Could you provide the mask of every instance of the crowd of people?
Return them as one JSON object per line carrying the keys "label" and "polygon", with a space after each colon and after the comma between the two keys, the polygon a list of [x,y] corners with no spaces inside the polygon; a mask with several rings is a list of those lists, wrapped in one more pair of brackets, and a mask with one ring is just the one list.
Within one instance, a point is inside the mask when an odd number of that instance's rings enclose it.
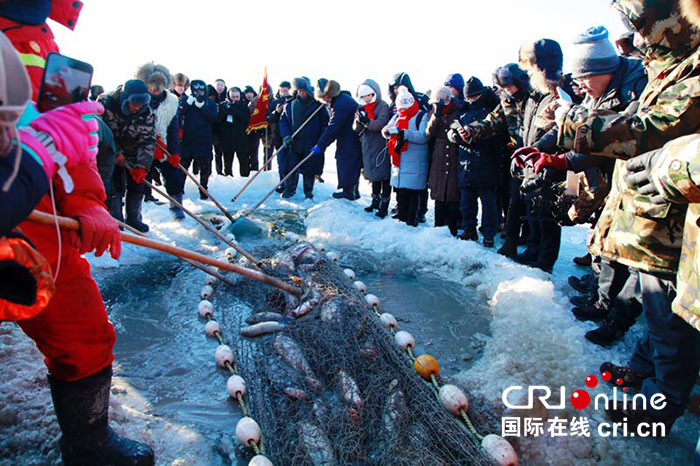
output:
{"label": "crowd of people", "polygon": [[[590,223],[588,254],[575,260],[592,272],[568,281],[581,295],[571,298],[575,318],[601,324],[585,335],[592,343],[610,348],[644,313],[646,329],[627,365],[603,364],[600,369],[647,397],[663,393],[667,403],[657,412],[619,404],[606,409],[611,419],[634,426],[642,422],[663,422],[669,427],[684,413],[700,369],[700,279],[696,243],[700,214],[700,57],[700,2],[689,0],[617,0],[613,2],[630,31],[613,43],[602,25],[583,31],[572,44],[571,73],[564,73],[561,44],[547,38],[521,46],[517,63],[508,63],[493,71],[493,86],[455,72],[427,93],[417,92],[407,73],[396,73],[385,94],[374,79],[365,79],[351,95],[334,79],[298,77],[258,94],[252,86],[228,88],[222,78],[210,84],[151,62],[142,66],[122,85],[108,93],[95,85],[89,99],[38,115],[27,103],[37,98],[43,56],[58,50],[45,20],[49,17],[73,29],[83,3],[43,0],[27,10],[20,1],[0,1],[1,48],[0,113],[1,248],[0,320],[15,320],[45,355],[53,401],[63,436],[60,443],[64,464],[153,464],[153,452],[146,446],[118,436],[108,427],[107,412],[115,333],[83,253],[120,255],[119,221],[147,233],[141,212],[143,202],[158,202],[148,185],[164,185],[174,217],[181,220],[187,170],[198,176],[203,200],[214,169],[218,176],[233,177],[233,161],[237,159],[241,178],[267,168],[276,153],[281,198],[295,197],[301,173],[304,198],[314,198],[314,183],[322,181],[326,150],[334,143],[338,183],[333,198],[358,201],[361,176],[372,186],[371,204],[364,211],[380,218],[392,217],[414,228],[425,222],[430,198],[434,201],[434,227],[447,227],[453,236],[493,248],[499,231],[504,242],[497,252],[519,263],[551,272],[559,254],[562,226]],[[56,232],[55,227],[24,220],[33,209],[79,219],[81,232]],[[270,96],[265,129],[249,129],[262,95]]]}

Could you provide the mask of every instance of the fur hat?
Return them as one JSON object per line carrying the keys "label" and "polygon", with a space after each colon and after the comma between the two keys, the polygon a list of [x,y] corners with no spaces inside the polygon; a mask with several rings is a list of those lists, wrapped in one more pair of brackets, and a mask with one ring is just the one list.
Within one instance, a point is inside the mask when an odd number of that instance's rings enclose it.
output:
{"label": "fur hat", "polygon": [[136,78],[142,81],[150,88],[156,88],[162,90],[170,89],[173,85],[173,79],[168,69],[164,66],[153,62],[149,62],[139,67],[136,73]]}
{"label": "fur hat", "polygon": [[256,96],[257,96],[257,93],[253,87],[249,85],[246,85],[244,89],[244,94],[251,92]]}
{"label": "fur hat", "polygon": [[689,21],[696,27],[700,28],[700,0],[680,0],[681,11],[685,18]]}
{"label": "fur hat", "polygon": [[286,81],[282,81],[279,85],[279,88],[284,88],[291,89],[291,87],[292,87],[290,82],[285,80]]}
{"label": "fur hat", "polygon": [[563,54],[559,43],[550,39],[541,39],[535,42],[525,44],[520,48],[519,55],[519,63],[521,68],[527,72],[531,79],[531,84],[539,91],[545,93],[549,92],[551,84],[559,82],[562,76],[563,60]]}
{"label": "fur hat", "polygon": [[313,95],[314,90],[309,78],[303,76],[294,79],[293,81],[295,90],[303,90],[312,95]]}
{"label": "fur hat", "polygon": [[395,100],[397,109],[406,109],[411,107],[415,104],[415,99],[406,86],[402,85],[398,87],[396,101]]}
{"label": "fur hat", "polygon": [[333,80],[328,80],[323,86],[321,80],[319,80],[315,95],[316,99],[321,100],[324,98],[333,98],[337,97],[340,93],[341,89],[339,83]]}
{"label": "fur hat", "polygon": [[515,63],[511,63],[498,68],[493,74],[492,80],[498,87],[503,88],[514,85],[521,91],[528,91],[530,87],[528,75]]}
{"label": "fur hat", "polygon": [[173,76],[174,82],[173,86],[174,85],[180,86],[189,87],[190,81],[188,77],[185,74],[181,73],[177,73]]}

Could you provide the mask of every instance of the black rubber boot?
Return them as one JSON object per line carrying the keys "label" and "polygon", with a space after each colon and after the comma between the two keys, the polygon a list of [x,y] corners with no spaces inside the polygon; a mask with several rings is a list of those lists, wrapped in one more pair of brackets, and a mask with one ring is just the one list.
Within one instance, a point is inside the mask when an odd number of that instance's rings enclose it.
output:
{"label": "black rubber boot", "polygon": [[603,304],[599,302],[595,302],[593,305],[579,306],[573,308],[572,311],[576,319],[582,321],[601,321],[608,317],[609,311]]}
{"label": "black rubber boot", "polygon": [[120,222],[124,222],[123,210],[123,206],[122,195],[117,193],[112,195],[109,200],[109,207],[111,216]]}
{"label": "black rubber boot", "polygon": [[143,198],[143,194],[126,193],[126,223],[136,229],[144,233],[149,231],[149,226],[141,221],[141,209]]}
{"label": "black rubber boot", "polygon": [[108,411],[112,370],[112,366],[108,367],[93,375],[74,382],[66,382],[49,375],[48,378],[57,419],[62,432],[59,444],[64,465],[69,466],[93,466],[100,465],[123,466],[154,466],[154,452],[149,446],[117,435],[108,425]]}
{"label": "black rubber boot", "polygon": [[503,245],[499,248],[497,252],[502,255],[507,257],[511,257],[517,254],[517,250],[518,242],[516,238],[507,237],[504,242]]}
{"label": "black rubber boot", "polygon": [[364,209],[366,213],[367,212],[370,213],[375,210],[379,208],[380,200],[380,196],[376,194],[372,194],[372,201],[370,205]]}
{"label": "black rubber boot", "polygon": [[382,219],[386,217],[388,213],[390,201],[390,197],[381,197],[375,216],[382,218]]}
{"label": "black rubber boot", "polygon": [[605,321],[597,328],[586,333],[585,338],[595,344],[604,347],[609,347],[619,340],[624,337],[628,329],[628,328],[613,319]]}
{"label": "black rubber boot", "polygon": [[477,231],[475,227],[469,227],[471,228],[466,228],[463,232],[458,238],[462,240],[477,241],[478,241],[478,235]]}
{"label": "black rubber boot", "polygon": [[[183,220],[185,219],[185,215],[183,211],[178,207],[174,204],[171,203],[170,207],[170,211],[173,212],[174,215],[177,220]],[[179,195],[177,195],[173,196],[173,200],[174,199],[182,206],[183,196],[182,194]]]}

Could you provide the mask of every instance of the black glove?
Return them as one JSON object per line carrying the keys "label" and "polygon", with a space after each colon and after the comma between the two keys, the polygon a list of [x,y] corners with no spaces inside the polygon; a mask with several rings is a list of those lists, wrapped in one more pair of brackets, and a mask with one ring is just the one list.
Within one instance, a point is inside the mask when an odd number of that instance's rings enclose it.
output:
{"label": "black glove", "polygon": [[366,126],[370,121],[369,117],[365,109],[359,107],[358,112],[358,119],[360,123]]}
{"label": "black glove", "polygon": [[626,163],[627,172],[624,178],[627,185],[641,195],[648,196],[653,204],[662,205],[668,203],[660,193],[653,182],[652,175],[652,171],[656,158],[661,150],[655,150],[630,159]]}
{"label": "black glove", "polygon": [[442,112],[445,106],[444,102],[440,99],[439,101],[433,104],[434,108],[434,115],[439,118],[442,116]]}

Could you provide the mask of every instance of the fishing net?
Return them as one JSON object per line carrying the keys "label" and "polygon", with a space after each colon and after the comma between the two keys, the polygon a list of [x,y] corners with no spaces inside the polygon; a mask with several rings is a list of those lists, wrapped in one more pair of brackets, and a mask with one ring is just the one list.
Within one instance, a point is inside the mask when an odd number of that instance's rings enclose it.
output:
{"label": "fishing net", "polygon": [[[281,243],[279,249],[269,245],[255,250],[254,255],[264,258],[266,272],[289,281],[290,275],[302,278],[296,281],[305,291],[300,301],[315,304],[307,314],[297,319],[285,317],[282,331],[253,338],[242,337],[240,333],[250,315],[262,312],[286,313],[300,304],[276,289],[248,279],[238,279],[234,288],[220,286],[214,297],[219,319],[235,353],[237,372],[246,379],[251,415],[262,428],[264,453],[275,465],[362,464],[393,465],[483,465],[492,464],[473,435],[439,404],[433,387],[417,375],[407,354],[394,342],[394,338],[372,312],[364,298],[340,267],[307,244]],[[308,365],[299,360],[298,349]],[[305,246],[307,251],[296,257]],[[236,303],[232,307],[232,294]]]}

